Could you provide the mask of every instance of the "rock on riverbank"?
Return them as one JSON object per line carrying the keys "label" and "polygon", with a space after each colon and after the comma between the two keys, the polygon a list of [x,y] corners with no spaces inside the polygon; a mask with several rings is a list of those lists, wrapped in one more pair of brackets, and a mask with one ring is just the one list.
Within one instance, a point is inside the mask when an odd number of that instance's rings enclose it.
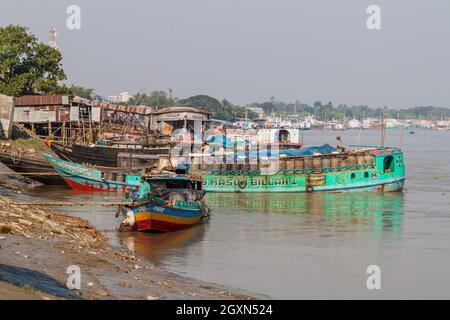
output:
{"label": "rock on riverbank", "polygon": [[[22,298],[41,299],[59,298],[76,299],[249,299],[249,296],[233,293],[213,285],[179,277],[153,265],[144,259],[132,256],[127,252],[110,247],[102,234],[85,220],[61,214],[46,207],[40,206],[14,204],[8,197],[0,196],[0,299],[11,298],[18,299]],[[81,288],[72,290],[67,289],[66,283],[73,266],[81,270]],[[22,288],[9,295],[11,284]]]}

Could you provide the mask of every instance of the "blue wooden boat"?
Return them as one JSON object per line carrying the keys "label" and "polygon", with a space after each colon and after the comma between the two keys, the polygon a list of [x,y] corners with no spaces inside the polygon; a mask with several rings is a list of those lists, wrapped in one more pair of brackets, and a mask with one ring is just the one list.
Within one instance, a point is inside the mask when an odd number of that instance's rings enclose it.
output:
{"label": "blue wooden boat", "polygon": [[205,193],[202,187],[202,180],[190,178],[183,176],[157,176],[146,178],[150,184],[152,192],[147,200],[138,200],[122,207],[122,214],[127,217],[122,224],[120,230],[127,226],[137,231],[160,231],[164,232],[175,231],[188,228],[198,224],[209,216],[209,205],[204,197]]}

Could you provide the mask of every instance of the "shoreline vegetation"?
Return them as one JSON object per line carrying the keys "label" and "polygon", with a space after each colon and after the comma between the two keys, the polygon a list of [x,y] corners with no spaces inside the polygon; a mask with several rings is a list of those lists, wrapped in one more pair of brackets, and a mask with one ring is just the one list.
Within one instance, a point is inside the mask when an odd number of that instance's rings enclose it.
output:
{"label": "shoreline vegetation", "polygon": [[[252,299],[253,297],[243,294],[231,292],[216,285],[185,278],[172,274],[142,258],[133,256],[125,250],[111,247],[104,236],[97,229],[81,218],[61,214],[45,206],[29,205],[21,205],[4,196],[0,196],[0,299],[135,299],[139,300],[174,299]],[[69,274],[66,269],[72,265],[79,266],[81,273],[81,290],[69,290],[66,285]]]}
{"label": "shoreline vegetation", "polygon": [[[213,119],[232,122],[245,118],[254,119],[262,116],[266,117],[270,115],[284,118],[314,116],[316,120],[323,121],[335,119],[354,118],[360,120],[366,118],[394,118],[400,120],[412,119],[437,121],[450,118],[450,108],[443,106],[435,106],[427,105],[406,107],[400,106],[386,106],[370,107],[366,104],[350,105],[341,103],[323,102],[318,100],[313,103],[297,100],[289,102],[284,102],[272,96],[265,101],[241,104],[231,102],[225,98],[219,99],[203,94],[182,98],[173,97],[173,89],[167,91],[161,90],[154,90],[148,94],[142,91],[133,95],[126,101],[116,103],[126,105],[143,105],[157,109],[178,105],[202,108],[213,113]],[[5,61],[0,69],[0,94],[17,97],[24,95],[43,94],[56,95],[61,94],[78,96],[86,99],[103,101],[108,99],[96,94],[95,88],[87,88],[72,84],[62,83],[69,78],[63,68],[63,56],[59,50],[39,41],[25,26],[11,24],[0,28],[0,42],[2,46],[0,53],[0,60]]]}

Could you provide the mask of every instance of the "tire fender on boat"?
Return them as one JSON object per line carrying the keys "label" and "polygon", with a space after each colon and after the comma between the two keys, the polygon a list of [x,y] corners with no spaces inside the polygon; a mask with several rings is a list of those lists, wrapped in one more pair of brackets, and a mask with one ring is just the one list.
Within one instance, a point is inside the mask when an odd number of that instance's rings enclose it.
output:
{"label": "tire fender on boat", "polygon": [[239,188],[242,189],[246,188],[247,184],[247,181],[243,180],[240,180],[238,183]]}
{"label": "tire fender on boat", "polygon": [[314,190],[313,186],[309,185],[307,186],[306,187],[306,192],[309,193],[313,193],[314,191]]}

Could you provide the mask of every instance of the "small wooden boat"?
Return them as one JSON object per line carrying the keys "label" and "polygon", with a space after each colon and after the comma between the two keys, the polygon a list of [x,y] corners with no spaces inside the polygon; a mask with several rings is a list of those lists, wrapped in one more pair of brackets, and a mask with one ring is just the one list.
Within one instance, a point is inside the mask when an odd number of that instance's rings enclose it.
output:
{"label": "small wooden boat", "polygon": [[148,200],[139,200],[123,207],[119,209],[126,218],[122,223],[119,230],[129,227],[137,231],[160,231],[164,232],[175,231],[192,227],[200,223],[205,219],[209,217],[210,210],[207,202],[204,196],[205,192],[202,187],[202,182],[200,179],[190,178],[183,176],[158,176],[146,178],[151,186],[151,194]]}
{"label": "small wooden boat", "polygon": [[52,185],[64,185],[66,184],[63,178],[57,174],[54,168],[43,158],[39,158],[36,156],[27,155],[20,152],[14,152],[8,149],[0,149],[0,162],[1,162],[10,169],[24,176],[25,177],[43,184]]}
{"label": "small wooden boat", "polygon": [[137,190],[139,185],[140,173],[140,169],[133,170],[127,169],[100,167],[93,167],[56,158],[46,154],[44,157],[52,167],[72,189],[80,191],[97,192],[124,192],[128,189]]}

